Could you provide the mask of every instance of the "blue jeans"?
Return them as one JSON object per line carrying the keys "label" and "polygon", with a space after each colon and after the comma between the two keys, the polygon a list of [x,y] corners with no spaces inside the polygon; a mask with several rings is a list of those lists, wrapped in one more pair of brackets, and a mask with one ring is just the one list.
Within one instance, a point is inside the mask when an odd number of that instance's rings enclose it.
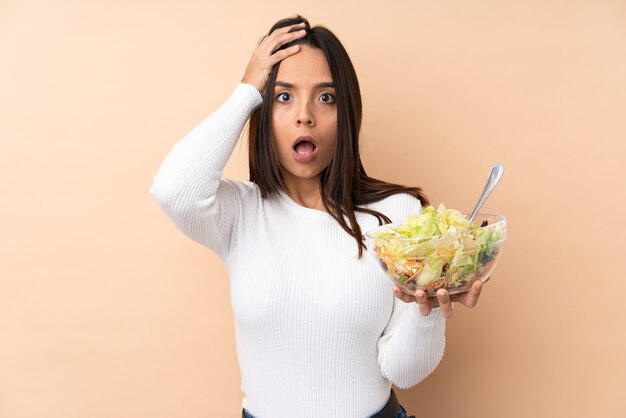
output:
{"label": "blue jeans", "polygon": [[405,409],[404,409],[401,405],[397,415],[396,414],[396,418],[406,418],[408,417]]}
{"label": "blue jeans", "polygon": [[[406,412],[404,408],[401,405],[397,415],[396,414],[396,418],[406,418],[408,417]],[[244,409],[243,408],[242,417],[243,418],[255,418],[254,416]]]}

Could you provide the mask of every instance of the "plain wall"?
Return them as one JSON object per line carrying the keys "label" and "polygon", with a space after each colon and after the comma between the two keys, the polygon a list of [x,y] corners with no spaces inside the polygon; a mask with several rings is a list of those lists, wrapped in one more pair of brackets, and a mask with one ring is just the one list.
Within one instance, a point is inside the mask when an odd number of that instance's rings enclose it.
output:
{"label": "plain wall", "polygon": [[[389,181],[422,186],[433,203],[470,211],[493,162],[503,161],[507,172],[483,210],[507,215],[510,234],[500,263],[474,310],[458,307],[447,324],[447,352],[436,371],[413,389],[398,392],[401,400],[418,417],[626,417],[626,261],[625,250],[626,52],[626,2],[550,0],[500,1],[335,1],[301,2],[273,0],[262,2],[156,1],[0,0],[0,348],[0,418],[195,418],[240,416],[241,401],[227,273],[217,256],[180,234],[148,193],[155,172],[174,144],[227,98],[242,76],[254,46],[275,20],[299,13],[334,30],[351,54],[360,80],[364,104],[362,151],[367,174]],[[224,173],[231,178],[247,180],[246,147],[237,147]]]}

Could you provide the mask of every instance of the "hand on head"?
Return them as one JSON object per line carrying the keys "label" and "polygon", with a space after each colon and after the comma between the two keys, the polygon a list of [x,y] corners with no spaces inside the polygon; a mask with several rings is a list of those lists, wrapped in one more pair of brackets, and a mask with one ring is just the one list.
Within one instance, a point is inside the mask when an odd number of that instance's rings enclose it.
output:
{"label": "hand on head", "polygon": [[[286,58],[299,52],[300,46],[296,45],[280,50],[281,46],[306,36],[305,21],[297,24],[284,27],[275,30],[261,41],[254,51],[241,81],[245,83],[253,85],[262,94],[265,87],[268,81],[273,67],[279,62]],[[300,28],[302,29],[290,32],[293,28]]]}

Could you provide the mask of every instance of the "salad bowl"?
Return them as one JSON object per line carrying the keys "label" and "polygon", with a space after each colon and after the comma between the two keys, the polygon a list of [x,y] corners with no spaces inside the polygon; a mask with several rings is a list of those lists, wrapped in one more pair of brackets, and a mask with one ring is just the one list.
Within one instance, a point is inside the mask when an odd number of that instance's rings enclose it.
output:
{"label": "salad bowl", "polygon": [[494,270],[502,252],[502,248],[507,235],[506,219],[502,215],[479,213],[471,224],[461,212],[440,205],[436,211],[431,205],[421,214],[407,217],[404,223],[385,224],[368,231],[365,235],[368,253],[377,258],[390,279],[406,293],[412,296],[418,290],[424,290],[428,296],[435,296],[438,289],[445,288],[451,294],[466,292],[476,280],[487,281]]}

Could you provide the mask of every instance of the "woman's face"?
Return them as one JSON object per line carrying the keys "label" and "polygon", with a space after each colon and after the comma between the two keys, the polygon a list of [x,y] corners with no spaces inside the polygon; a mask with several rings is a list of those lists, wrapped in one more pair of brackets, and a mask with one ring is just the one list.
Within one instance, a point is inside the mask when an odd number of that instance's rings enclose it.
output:
{"label": "woman's face", "polygon": [[273,97],[272,128],[282,172],[286,185],[302,180],[311,179],[319,180],[320,173],[328,166],[332,158],[336,141],[337,113],[333,81],[327,61],[321,49],[302,44],[300,52],[287,58],[282,61],[277,74]]}

